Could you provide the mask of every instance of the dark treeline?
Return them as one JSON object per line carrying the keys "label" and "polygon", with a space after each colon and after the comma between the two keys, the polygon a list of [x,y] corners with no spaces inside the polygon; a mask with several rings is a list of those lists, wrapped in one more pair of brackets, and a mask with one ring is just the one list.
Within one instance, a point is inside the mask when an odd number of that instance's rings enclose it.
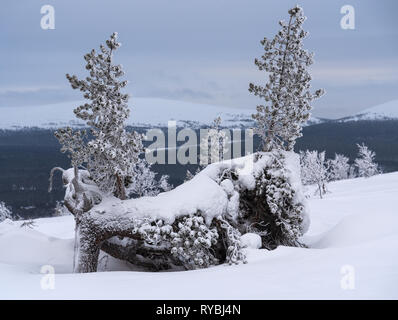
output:
{"label": "dark treeline", "polygon": [[[56,202],[63,199],[64,191],[59,177],[55,177],[55,187],[52,193],[47,193],[49,172],[53,166],[69,167],[69,159],[59,151],[60,147],[51,130],[37,129],[25,129],[27,130],[11,131],[0,130],[0,200],[12,207],[13,212],[24,218],[47,216],[51,215]],[[321,151],[326,150],[328,159],[334,157],[334,153],[341,153],[354,160],[358,150],[356,144],[363,142],[376,152],[376,160],[380,165],[384,172],[398,171],[398,119],[389,121],[364,121],[341,123],[331,122],[305,127],[303,133],[303,137],[297,140],[295,151],[308,149]],[[169,182],[175,186],[179,185],[184,181],[187,169],[194,173],[196,165],[155,165],[151,168],[157,173],[170,175]],[[259,140],[254,139],[254,148],[258,148]],[[146,128],[142,128],[137,131],[145,132]]]}

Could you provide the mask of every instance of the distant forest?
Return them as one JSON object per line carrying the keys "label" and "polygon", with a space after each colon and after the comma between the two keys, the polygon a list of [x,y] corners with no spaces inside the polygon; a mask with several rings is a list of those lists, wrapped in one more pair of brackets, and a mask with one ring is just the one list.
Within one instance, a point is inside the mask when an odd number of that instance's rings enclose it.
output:
{"label": "distant forest", "polygon": [[[44,217],[52,214],[57,200],[62,200],[64,192],[59,176],[55,177],[55,190],[51,193],[47,193],[49,172],[53,166],[69,167],[69,159],[59,151],[60,147],[51,130],[37,129],[28,129],[18,131],[0,130],[0,200],[12,207],[13,212],[24,218]],[[295,151],[308,149],[321,151],[325,150],[328,158],[334,157],[334,153],[340,153],[348,156],[352,162],[355,158],[357,153],[356,144],[363,142],[376,152],[376,160],[385,172],[398,171],[398,120],[389,120],[387,121],[362,121],[342,123],[331,122],[305,127],[303,131],[303,137],[297,140]],[[176,186],[182,183],[186,175],[186,170],[195,171],[196,165],[153,165],[154,172],[170,175],[169,182]],[[258,148],[259,141],[254,139],[254,149]],[[136,130],[145,131],[144,127]]]}

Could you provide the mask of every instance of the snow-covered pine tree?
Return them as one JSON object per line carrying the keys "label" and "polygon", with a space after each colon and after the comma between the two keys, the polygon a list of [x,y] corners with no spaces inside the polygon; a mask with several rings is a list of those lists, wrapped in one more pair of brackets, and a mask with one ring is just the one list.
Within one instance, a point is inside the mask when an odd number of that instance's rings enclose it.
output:
{"label": "snow-covered pine tree", "polygon": [[188,169],[187,168],[186,174],[186,178],[185,176],[184,182],[191,180],[193,177],[201,171],[201,167],[199,166],[194,173],[192,172]]}
{"label": "snow-covered pine tree", "polygon": [[136,198],[144,196],[155,196],[161,192],[170,190],[172,187],[168,182],[169,175],[162,175],[157,181],[155,172],[151,170],[151,164],[144,159],[140,159],[137,163],[133,170],[133,178],[129,184],[127,190],[127,195],[132,198]]}
{"label": "snow-covered pine tree", "polygon": [[[291,178],[292,170],[287,168],[287,153],[276,149],[267,153],[257,153],[254,159],[255,172],[254,177],[254,187],[248,188],[241,184],[237,189],[239,192],[239,212],[237,218],[240,233],[253,232],[261,236],[262,242],[262,247],[271,250],[280,245],[291,246],[302,246],[299,240],[308,227],[308,220],[305,216],[306,209],[305,204],[301,200],[301,190],[293,184]],[[235,181],[240,174],[237,172],[231,176],[234,177],[231,181]]]}
{"label": "snow-covered pine tree", "polygon": [[191,171],[187,169],[186,174],[186,176],[184,182],[191,180],[194,176]]}
{"label": "snow-covered pine tree", "polygon": [[169,183],[169,180],[170,176],[168,175],[162,175],[158,182],[159,189],[164,192],[169,191],[173,189],[173,185]]}
{"label": "snow-covered pine tree", "polygon": [[355,167],[357,168],[358,176],[361,177],[369,177],[377,174],[381,172],[380,171],[378,167],[378,164],[374,162],[376,156],[375,152],[374,152],[367,147],[364,143],[360,144],[362,145],[358,144],[357,145],[359,149],[358,153],[358,157],[355,160]]}
{"label": "snow-covered pine tree", "polygon": [[272,40],[265,38],[261,41],[265,52],[260,59],[255,59],[255,63],[259,69],[266,71],[269,75],[269,82],[264,86],[250,84],[249,91],[255,95],[265,100],[267,104],[257,106],[257,113],[253,115],[256,125],[255,131],[262,139],[264,152],[277,148],[292,151],[296,140],[301,137],[302,125],[310,118],[311,102],[323,95],[324,89],[319,89],[314,93],[310,93],[310,85],[311,77],[307,69],[313,62],[313,54],[303,49],[303,39],[309,34],[301,28],[306,18],[303,14],[303,9],[297,6],[288,11],[290,17],[288,23],[280,20],[281,29]]}
{"label": "snow-covered pine tree", "polygon": [[312,151],[307,150],[304,152],[300,152],[301,177],[303,185],[308,185],[315,184],[317,187],[317,191],[321,199],[327,191],[326,183],[329,179],[328,168],[328,163],[325,159],[325,151],[319,153],[316,150]]}
{"label": "snow-covered pine tree", "polygon": [[330,176],[330,180],[334,181],[337,180],[347,179],[349,174],[350,166],[349,162],[349,158],[348,158],[341,154],[336,153],[334,159],[330,159],[329,162]]}
{"label": "snow-covered pine tree", "polygon": [[1,201],[0,202],[0,222],[2,222],[7,219],[12,219],[12,213],[9,207],[7,207],[5,203]]}
{"label": "snow-covered pine tree", "polygon": [[124,75],[122,65],[113,65],[113,52],[122,45],[117,42],[117,33],[113,33],[105,46],[101,44],[99,54],[94,49],[84,57],[89,75],[84,80],[80,80],[75,76],[66,75],[73,89],[78,89],[84,93],[84,98],[90,100],[90,103],[86,103],[76,108],[74,112],[77,118],[84,120],[91,129],[91,133],[94,138],[87,143],[87,149],[89,154],[87,167],[91,177],[103,192],[111,192],[121,199],[126,199],[125,183],[127,178],[131,175],[135,164],[138,160],[139,154],[142,150],[142,136],[136,132],[126,132],[124,123],[129,116],[129,109],[127,104],[129,96],[121,92],[128,82],[118,79]]}
{"label": "snow-covered pine tree", "polygon": [[228,151],[229,138],[225,130],[221,129],[221,116],[217,116],[213,121],[206,135],[202,140],[200,144],[200,165],[205,166],[213,162],[223,161],[225,155]]}

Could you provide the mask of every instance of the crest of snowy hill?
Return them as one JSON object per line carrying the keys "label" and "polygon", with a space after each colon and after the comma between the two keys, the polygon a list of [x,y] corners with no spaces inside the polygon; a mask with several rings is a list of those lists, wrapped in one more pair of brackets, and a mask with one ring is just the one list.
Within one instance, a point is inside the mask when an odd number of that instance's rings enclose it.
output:
{"label": "crest of snowy hill", "polygon": [[337,120],[340,122],[358,121],[365,120],[398,120],[398,100],[394,100],[389,102],[378,105],[364,110],[352,116],[347,117]]}
{"label": "crest of snowy hill", "polygon": [[[222,120],[222,126],[231,128],[250,127],[254,125],[251,115],[255,110],[255,106],[252,108],[233,108],[207,104],[202,104],[183,101],[171,100],[156,98],[132,98],[129,104],[131,111],[127,124],[136,127],[166,127],[169,121],[175,120],[178,126],[185,127],[197,128],[210,125],[217,116],[221,116]],[[68,126],[76,128],[83,127],[84,123],[76,118],[73,112],[75,108],[84,103],[84,101],[73,101],[54,104],[32,106],[16,107],[4,107],[0,108],[0,129],[19,129],[35,127],[46,129],[58,128]],[[323,122],[323,120],[313,117],[309,120],[308,125],[315,124]]]}

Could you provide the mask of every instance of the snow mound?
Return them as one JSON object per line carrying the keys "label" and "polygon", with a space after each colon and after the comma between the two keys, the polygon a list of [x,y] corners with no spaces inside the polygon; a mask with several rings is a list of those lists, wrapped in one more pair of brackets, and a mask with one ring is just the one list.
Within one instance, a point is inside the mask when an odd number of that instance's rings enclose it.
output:
{"label": "snow mound", "polygon": [[247,233],[241,236],[241,241],[242,245],[244,248],[255,249],[260,249],[262,245],[261,237],[257,234],[253,233]]}
{"label": "snow mound", "polygon": [[387,237],[398,234],[398,214],[386,214],[382,212],[377,215],[376,219],[374,214],[369,214],[361,215],[360,219],[355,215],[351,215],[342,219],[337,225],[327,232],[316,242],[311,246],[314,248],[329,248],[350,246],[363,244],[366,242],[377,240],[384,237]]}
{"label": "snow mound", "polygon": [[59,272],[72,272],[73,248],[73,239],[59,239],[42,233],[29,227],[21,227],[21,222],[10,223],[4,222],[0,224],[0,261],[9,264],[13,264],[33,266],[52,265],[56,267]]}

